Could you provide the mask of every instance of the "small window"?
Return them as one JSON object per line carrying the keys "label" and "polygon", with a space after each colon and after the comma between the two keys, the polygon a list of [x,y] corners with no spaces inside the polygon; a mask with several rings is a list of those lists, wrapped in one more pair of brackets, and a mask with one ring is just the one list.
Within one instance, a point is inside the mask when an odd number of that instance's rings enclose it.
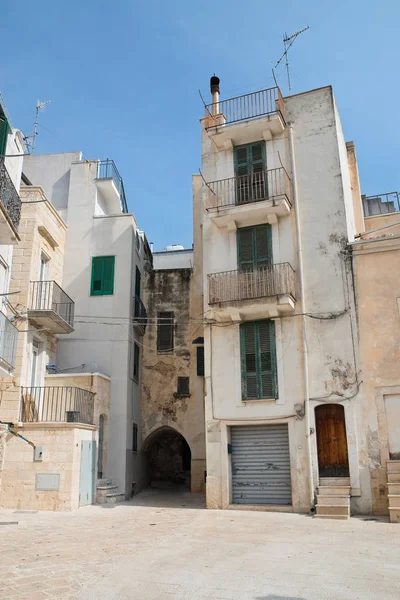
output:
{"label": "small window", "polygon": [[132,434],[132,451],[137,451],[138,449],[138,427],[136,423],[133,423]]}
{"label": "small window", "polygon": [[115,256],[101,256],[92,258],[91,296],[102,295],[112,295],[114,291],[114,274]]}
{"label": "small window", "polygon": [[198,347],[197,348],[197,357],[196,355],[197,363],[197,375],[200,376],[204,376],[204,346],[200,346]]}
{"label": "small window", "polygon": [[172,352],[174,348],[174,312],[158,312],[157,337],[157,348],[158,352]]}
{"label": "small window", "polygon": [[189,396],[189,377],[178,377],[177,388],[177,395],[180,396]]}
{"label": "small window", "polygon": [[137,381],[139,380],[139,376],[140,356],[140,348],[137,343],[134,343],[133,362],[133,379]]}

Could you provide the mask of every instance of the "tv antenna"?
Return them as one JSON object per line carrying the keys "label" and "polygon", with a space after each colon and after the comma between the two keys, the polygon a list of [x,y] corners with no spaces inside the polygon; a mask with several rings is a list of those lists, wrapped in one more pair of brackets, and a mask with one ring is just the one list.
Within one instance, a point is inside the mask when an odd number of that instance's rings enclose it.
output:
{"label": "tv antenna", "polygon": [[289,36],[285,33],[283,38],[284,48],[284,52],[280,58],[275,65],[274,69],[281,63],[283,59],[285,59],[285,63],[287,74],[289,91],[291,91],[291,84],[289,67],[288,56],[288,50],[293,44],[297,38],[299,36],[310,28],[308,26],[303,29],[297,31]]}
{"label": "tv antenna", "polygon": [[38,134],[37,129],[39,122],[39,112],[44,109],[46,105],[50,104],[51,102],[50,100],[42,102],[39,100],[37,100],[36,107],[36,115],[35,119],[33,132],[25,136],[24,135],[24,140],[27,144],[27,146],[30,150],[30,154],[34,154],[36,138]]}

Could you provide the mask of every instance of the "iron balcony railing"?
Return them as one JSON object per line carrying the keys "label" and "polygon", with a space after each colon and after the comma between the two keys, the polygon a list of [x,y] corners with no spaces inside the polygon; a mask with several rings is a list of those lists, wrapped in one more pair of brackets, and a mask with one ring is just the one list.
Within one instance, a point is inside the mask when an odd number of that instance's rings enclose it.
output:
{"label": "iron balcony railing", "polygon": [[145,307],[140,297],[136,296],[134,298],[134,323],[140,326],[144,333],[147,325],[147,312]]}
{"label": "iron balcony railing", "polygon": [[285,197],[291,206],[292,195],[290,179],[285,169],[282,167],[274,169],[260,171],[248,174],[211,182],[207,184],[208,190],[208,209],[237,205],[240,205],[268,200],[272,200],[274,204],[278,198]]}
{"label": "iron balcony railing", "polygon": [[280,114],[284,122],[284,102],[279,87],[275,87],[231,98],[206,105],[205,110],[205,117],[211,116],[210,123],[206,128],[208,129],[216,125],[220,125],[222,123],[216,119],[214,124],[212,117],[216,117],[222,115],[223,119],[222,124],[228,124],[251,119],[266,115]]}
{"label": "iron balcony railing", "polygon": [[400,211],[400,192],[391,192],[383,194],[371,196],[367,196],[363,195],[362,198],[365,217],[381,215]]}
{"label": "iron balcony railing", "polygon": [[0,158],[0,202],[6,211],[15,230],[18,231],[21,213],[21,200],[17,191],[9,175],[4,163],[4,159]]}
{"label": "iron balcony railing", "polygon": [[78,423],[94,425],[94,393],[87,390],[75,387],[48,386],[44,387],[38,387],[25,387],[21,388],[20,421],[25,423],[44,422],[55,422]]}
{"label": "iron balcony railing", "polygon": [[121,208],[123,213],[128,213],[127,203],[124,189],[123,180],[113,160],[107,159],[98,162],[98,168],[97,179],[112,179],[120,195]]}
{"label": "iron balcony railing", "polygon": [[208,275],[209,289],[209,304],[230,303],[245,300],[278,296],[283,295],[291,295],[295,300],[295,279],[293,267],[288,263],[280,263],[278,264],[261,266],[252,270],[237,270],[221,272]]}
{"label": "iron balcony railing", "polygon": [[15,362],[18,337],[18,330],[7,317],[3,312],[0,312],[0,359],[7,364],[11,368],[15,368]]}
{"label": "iron balcony railing", "polygon": [[52,310],[68,323],[72,328],[74,321],[74,302],[55,281],[31,281],[31,300],[29,310],[34,311]]}

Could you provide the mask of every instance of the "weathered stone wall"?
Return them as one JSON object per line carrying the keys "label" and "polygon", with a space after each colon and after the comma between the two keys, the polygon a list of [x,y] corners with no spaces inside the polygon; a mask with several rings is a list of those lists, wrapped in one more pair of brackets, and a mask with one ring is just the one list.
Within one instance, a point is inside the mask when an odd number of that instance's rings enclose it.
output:
{"label": "weathered stone wall", "polygon": [[[143,340],[143,358],[141,390],[142,418],[141,436],[146,449],[146,439],[163,427],[170,427],[183,435],[191,449],[191,483],[192,491],[200,491],[204,489],[205,453],[203,393],[203,378],[196,375],[196,346],[191,343],[197,337],[202,335],[202,321],[192,318],[191,301],[192,269],[170,269],[168,270],[152,270],[145,275],[144,288],[144,302],[147,308],[149,322]],[[157,314],[161,311],[174,311],[174,350],[167,353],[157,353]],[[189,377],[190,397],[177,397],[177,376]]]}

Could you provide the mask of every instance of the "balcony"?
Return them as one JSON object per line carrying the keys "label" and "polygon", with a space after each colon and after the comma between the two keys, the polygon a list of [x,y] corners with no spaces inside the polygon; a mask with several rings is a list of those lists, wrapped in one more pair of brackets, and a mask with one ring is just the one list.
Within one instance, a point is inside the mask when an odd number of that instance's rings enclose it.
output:
{"label": "balcony", "polygon": [[146,329],[147,323],[147,312],[145,307],[140,297],[136,296],[134,298],[134,312],[133,325],[138,328],[139,332],[144,335]]}
{"label": "balcony", "polygon": [[265,139],[269,139],[282,133],[285,127],[285,115],[284,102],[279,88],[275,87],[219,101],[205,106],[205,128],[209,136],[211,136],[219,150],[232,145],[240,145],[259,138],[259,134],[263,133]]}
{"label": "balcony", "polygon": [[362,195],[362,200],[365,217],[371,217],[390,214],[391,213],[400,212],[400,192],[391,192],[379,195],[369,196]]}
{"label": "balcony", "polygon": [[20,239],[18,233],[18,229],[21,213],[21,200],[5,166],[3,159],[0,159],[0,244],[9,245],[15,245]]}
{"label": "balcony", "polygon": [[3,312],[0,312],[0,376],[6,376],[11,374],[15,366],[15,362],[18,337],[18,330],[7,317]]}
{"label": "balcony", "polygon": [[295,290],[295,279],[294,270],[288,262],[272,265],[268,265],[251,270],[243,271],[238,270],[221,272],[208,275],[209,291],[209,304],[212,308],[213,318],[220,320],[242,320],[273,317],[294,311],[296,295]]}
{"label": "balcony", "polygon": [[53,333],[63,334],[72,332],[74,320],[74,303],[72,300],[55,281],[31,281],[31,286],[30,290],[31,298],[30,304],[28,310],[28,317],[33,320],[42,327],[48,329]]}
{"label": "balcony", "polygon": [[233,221],[238,226],[247,226],[267,221],[276,222],[277,218],[289,214],[292,204],[292,191],[290,179],[285,169],[281,167],[276,169],[255,172],[248,175],[238,176],[208,183],[207,188],[206,210],[214,220],[215,224],[219,227],[228,227]]}
{"label": "balcony", "polygon": [[102,161],[98,161],[98,168],[97,177],[95,181],[97,187],[100,191],[107,204],[108,214],[128,213],[127,203],[124,188],[123,181],[113,160],[107,159]]}
{"label": "balcony", "polygon": [[48,387],[21,387],[20,421],[24,423],[76,423],[94,425],[94,393],[84,389],[73,387],[50,386]]}

